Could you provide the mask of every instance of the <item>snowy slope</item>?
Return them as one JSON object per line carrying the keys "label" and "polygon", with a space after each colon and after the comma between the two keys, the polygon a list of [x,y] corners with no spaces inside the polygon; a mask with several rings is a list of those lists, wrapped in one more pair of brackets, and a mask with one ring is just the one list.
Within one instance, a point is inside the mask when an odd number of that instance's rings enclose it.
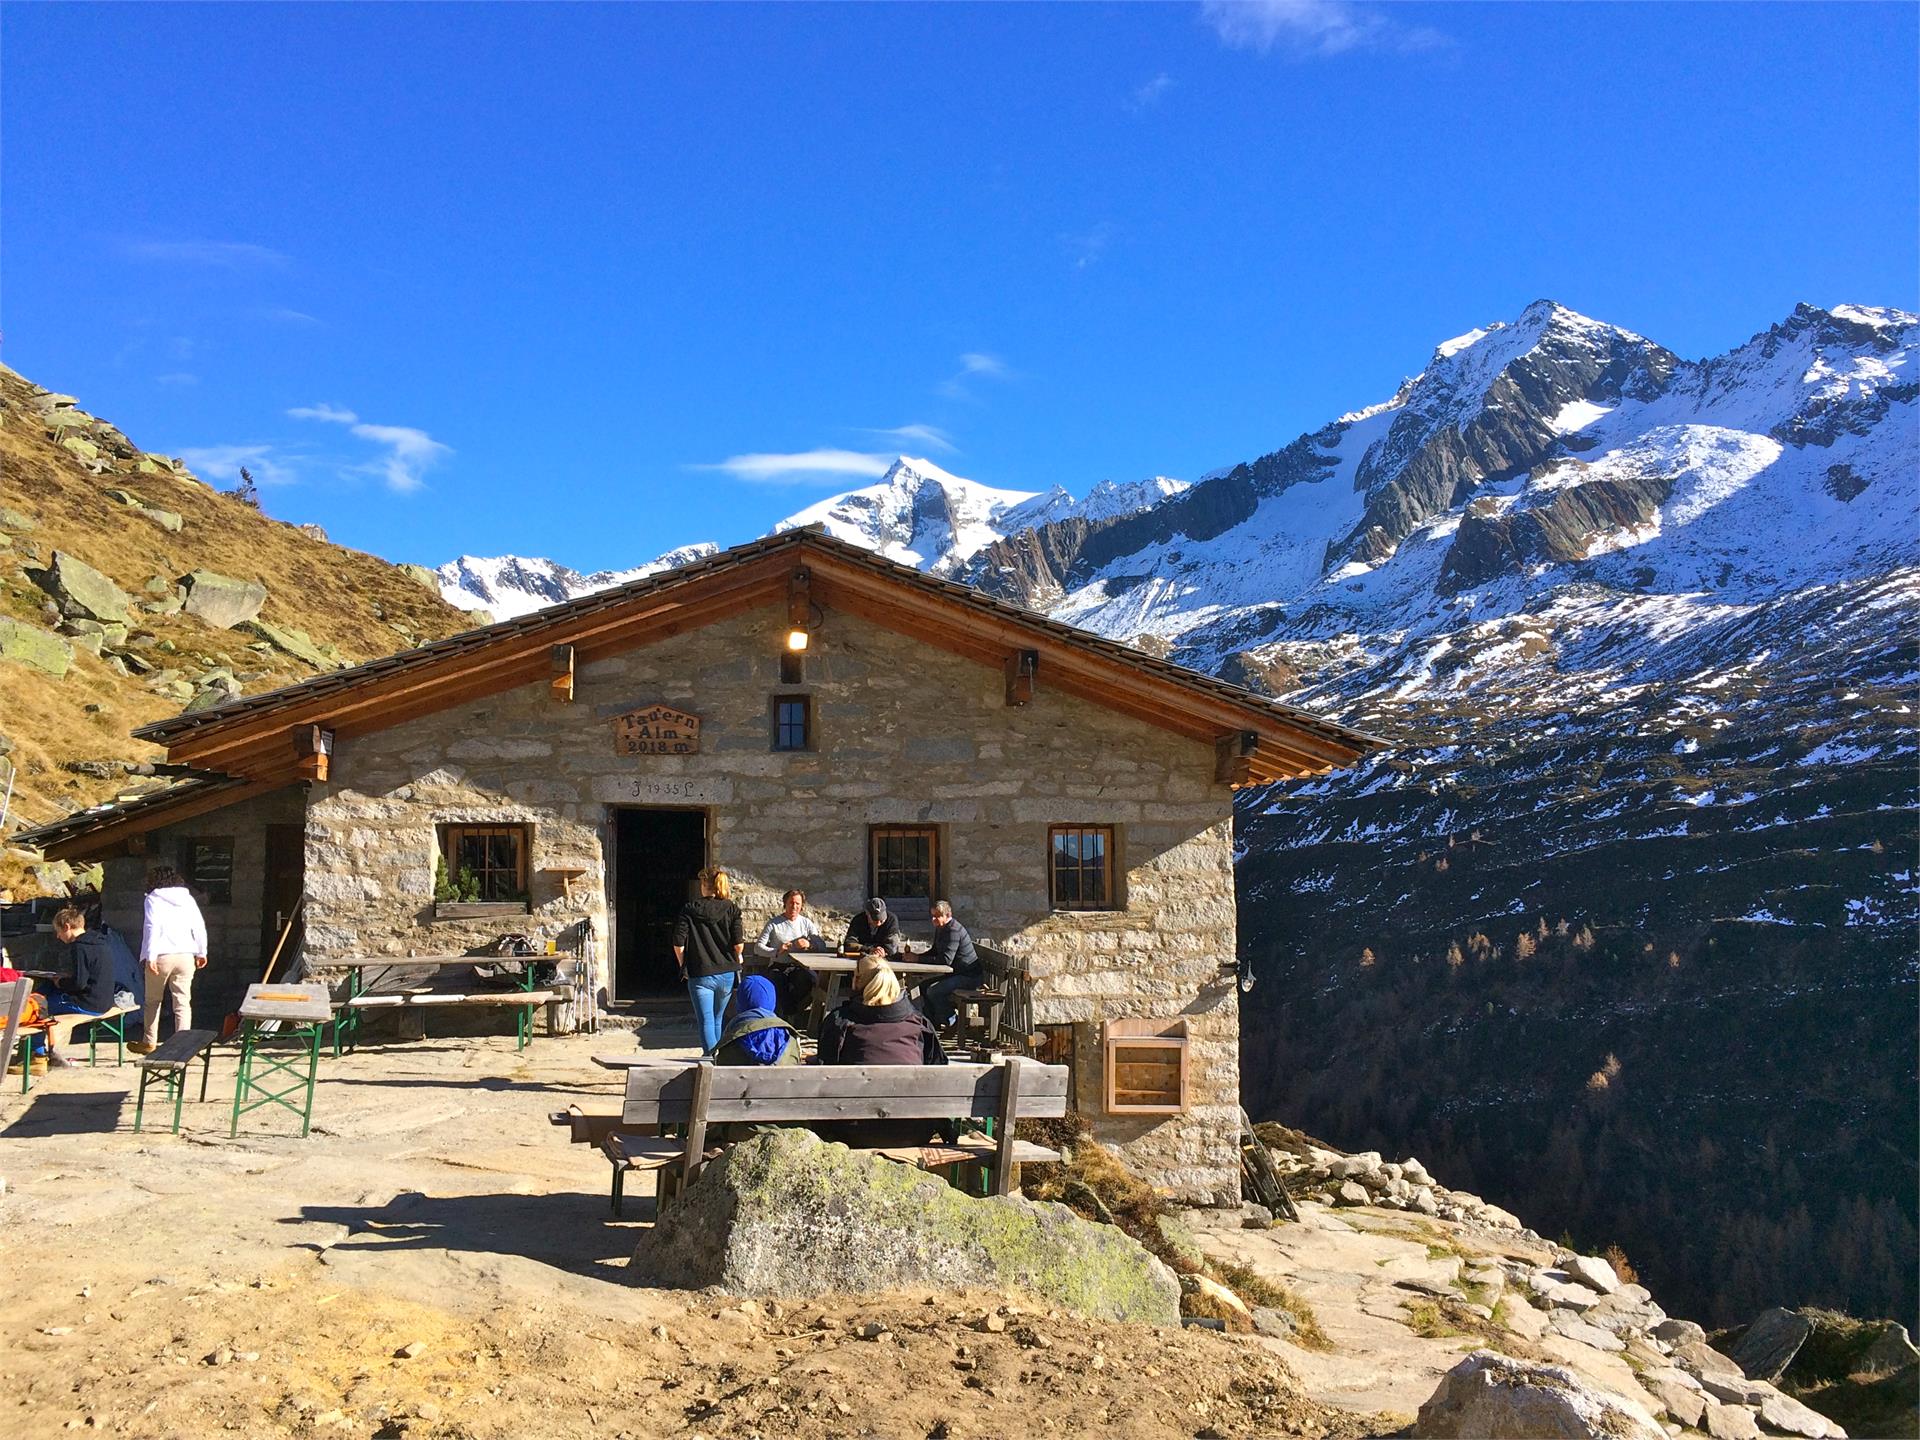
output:
{"label": "snowy slope", "polygon": [[[1060,485],[1040,493],[995,488],[957,476],[923,459],[899,457],[877,484],[823,499],[773,526],[774,533],[817,523],[839,538],[934,573],[953,574],[981,549],[1015,533],[1068,520],[1107,521],[1147,508],[1188,488],[1185,481],[1159,476],[1128,484],[1101,480],[1079,501]],[[464,609],[484,608],[503,620],[713,554],[716,545],[705,542],[677,549],[637,568],[584,574],[548,558],[463,556],[438,568],[443,598]]]}
{"label": "snowy slope", "polygon": [[437,568],[442,598],[459,608],[488,610],[496,621],[514,618],[548,606],[693,562],[715,552],[712,543],[698,543],[670,551],[643,565],[627,570],[582,573],[550,560],[514,556],[482,557],[464,555]]}

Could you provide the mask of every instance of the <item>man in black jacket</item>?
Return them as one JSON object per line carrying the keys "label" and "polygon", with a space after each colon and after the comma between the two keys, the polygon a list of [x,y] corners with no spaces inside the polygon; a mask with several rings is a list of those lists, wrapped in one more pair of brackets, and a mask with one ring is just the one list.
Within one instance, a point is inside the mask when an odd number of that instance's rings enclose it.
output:
{"label": "man in black jacket", "polygon": [[47,997],[48,1009],[56,1024],[49,1033],[49,1064],[63,1068],[74,1063],[64,1055],[55,1037],[68,1040],[78,1025],[114,1009],[115,971],[113,951],[104,933],[88,930],[84,911],[69,905],[54,915],[54,935],[67,946],[73,973],[56,981],[57,992]]}
{"label": "man in black jacket", "polygon": [[951,999],[954,992],[977,987],[982,977],[983,967],[966,927],[955,919],[949,902],[940,899],[934,903],[931,912],[934,928],[932,945],[925,958],[928,962],[949,965],[954,973],[929,981],[921,992],[924,1012],[935,1026],[943,1028],[952,1022],[958,1012]]}
{"label": "man in black jacket", "polygon": [[876,948],[895,955],[903,948],[897,918],[889,913],[884,898],[874,897],[867,901],[861,913],[855,916],[842,943],[844,953],[865,954]]}

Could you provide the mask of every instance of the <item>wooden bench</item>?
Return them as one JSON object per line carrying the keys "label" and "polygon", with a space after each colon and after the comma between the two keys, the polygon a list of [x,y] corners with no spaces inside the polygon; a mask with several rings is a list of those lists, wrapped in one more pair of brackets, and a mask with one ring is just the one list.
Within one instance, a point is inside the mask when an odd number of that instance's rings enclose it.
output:
{"label": "wooden bench", "polygon": [[136,1059],[135,1063],[141,1072],[134,1127],[136,1133],[142,1129],[145,1097],[150,1083],[157,1078],[164,1084],[174,1106],[172,1132],[177,1134],[180,1126],[187,1070],[195,1059],[201,1059],[203,1066],[200,1100],[205,1101],[213,1046],[218,1038],[216,1031],[189,1030],[175,1033],[151,1052]]}
{"label": "wooden bench", "polygon": [[97,1063],[97,1043],[102,1030],[115,1041],[115,1067],[124,1064],[126,1043],[125,1026],[127,1016],[140,1013],[141,1006],[117,1006],[94,1017],[80,1017],[79,1024],[87,1027],[88,1061],[90,1066]]}
{"label": "wooden bench", "polygon": [[372,1010],[461,1006],[520,1007],[516,1019],[516,1050],[523,1050],[531,1037],[533,1008],[561,999],[568,991],[546,989],[527,991],[491,991],[474,993],[422,991],[357,995],[345,1000],[341,1011],[362,1012]]}
{"label": "wooden bench", "polygon": [[[1031,983],[1025,958],[982,945],[975,946],[982,963],[982,981],[978,986],[954,992],[950,998],[958,1013],[957,1022],[962,1039],[973,1041],[979,1051],[997,1050],[1022,1054],[1029,1048],[1031,1028]],[[978,1013],[977,1037],[975,1041],[974,1012]]]}
{"label": "wooden bench", "polygon": [[[587,1115],[574,1106],[549,1118],[568,1127],[574,1140],[597,1144],[613,1166],[611,1201],[615,1216],[621,1215],[625,1175],[632,1170],[658,1171],[662,1200],[694,1181],[708,1158],[708,1127],[731,1123],[817,1123],[874,1120],[926,1120],[976,1120],[991,1123],[992,1135],[923,1145],[864,1147],[864,1152],[929,1169],[979,1162],[991,1171],[993,1194],[1011,1193],[1017,1164],[1060,1161],[1059,1152],[1015,1138],[1018,1118],[1061,1118],[1067,1111],[1067,1069],[1012,1056],[993,1063],[935,1066],[759,1067],[677,1062],[634,1064],[627,1071],[624,1105],[619,1117]],[[660,1134],[669,1125],[681,1129],[677,1138]]]}

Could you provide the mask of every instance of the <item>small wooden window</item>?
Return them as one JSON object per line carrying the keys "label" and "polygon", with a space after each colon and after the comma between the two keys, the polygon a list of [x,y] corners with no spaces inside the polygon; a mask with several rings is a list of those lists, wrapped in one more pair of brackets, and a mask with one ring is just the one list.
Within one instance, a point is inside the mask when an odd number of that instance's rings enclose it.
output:
{"label": "small wooden window", "polygon": [[804,654],[785,650],[780,656],[780,684],[790,686],[796,686],[804,683],[805,658]]}
{"label": "small wooden window", "polygon": [[1057,910],[1104,910],[1121,908],[1115,878],[1115,832],[1112,826],[1054,826],[1049,829],[1049,890],[1051,907]]}
{"label": "small wooden window", "polygon": [[180,869],[187,887],[204,904],[225,906],[232,903],[232,883],[234,852],[234,840],[230,837],[187,837],[179,842]]}
{"label": "small wooden window", "polygon": [[460,899],[490,904],[528,900],[528,861],[530,850],[530,826],[519,825],[448,824],[441,827],[442,850],[448,877]]}
{"label": "small wooden window", "polygon": [[803,695],[775,695],[771,701],[772,748],[776,751],[804,751],[812,748],[810,697]]}
{"label": "small wooden window", "polygon": [[870,892],[889,901],[919,902],[906,908],[915,915],[928,909],[940,883],[939,831],[932,827],[874,826],[870,828]]}

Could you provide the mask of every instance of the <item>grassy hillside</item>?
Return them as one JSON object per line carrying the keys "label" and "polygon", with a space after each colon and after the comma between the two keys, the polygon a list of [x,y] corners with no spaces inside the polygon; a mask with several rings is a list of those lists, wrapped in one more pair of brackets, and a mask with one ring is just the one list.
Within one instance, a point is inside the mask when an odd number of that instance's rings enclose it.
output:
{"label": "grassy hillside", "polygon": [[[180,463],[142,452],[118,430],[0,366],[0,625],[16,648],[60,649],[42,636],[56,633],[72,655],[62,676],[19,659],[0,658],[0,750],[17,770],[9,834],[142,784],[118,765],[163,758],[155,748],[129,739],[133,727],[230,694],[253,694],[311,676],[323,665],[354,663],[468,628],[472,622],[412,572],[283,522],[198,480]],[[91,635],[60,612],[47,573],[58,550],[107,575],[130,599],[126,634]],[[226,630],[178,609],[178,580],[199,569],[266,586],[268,594],[258,618],[280,641],[243,626]],[[46,890],[27,869],[36,857],[9,847],[0,856],[0,886],[22,897]]]}

